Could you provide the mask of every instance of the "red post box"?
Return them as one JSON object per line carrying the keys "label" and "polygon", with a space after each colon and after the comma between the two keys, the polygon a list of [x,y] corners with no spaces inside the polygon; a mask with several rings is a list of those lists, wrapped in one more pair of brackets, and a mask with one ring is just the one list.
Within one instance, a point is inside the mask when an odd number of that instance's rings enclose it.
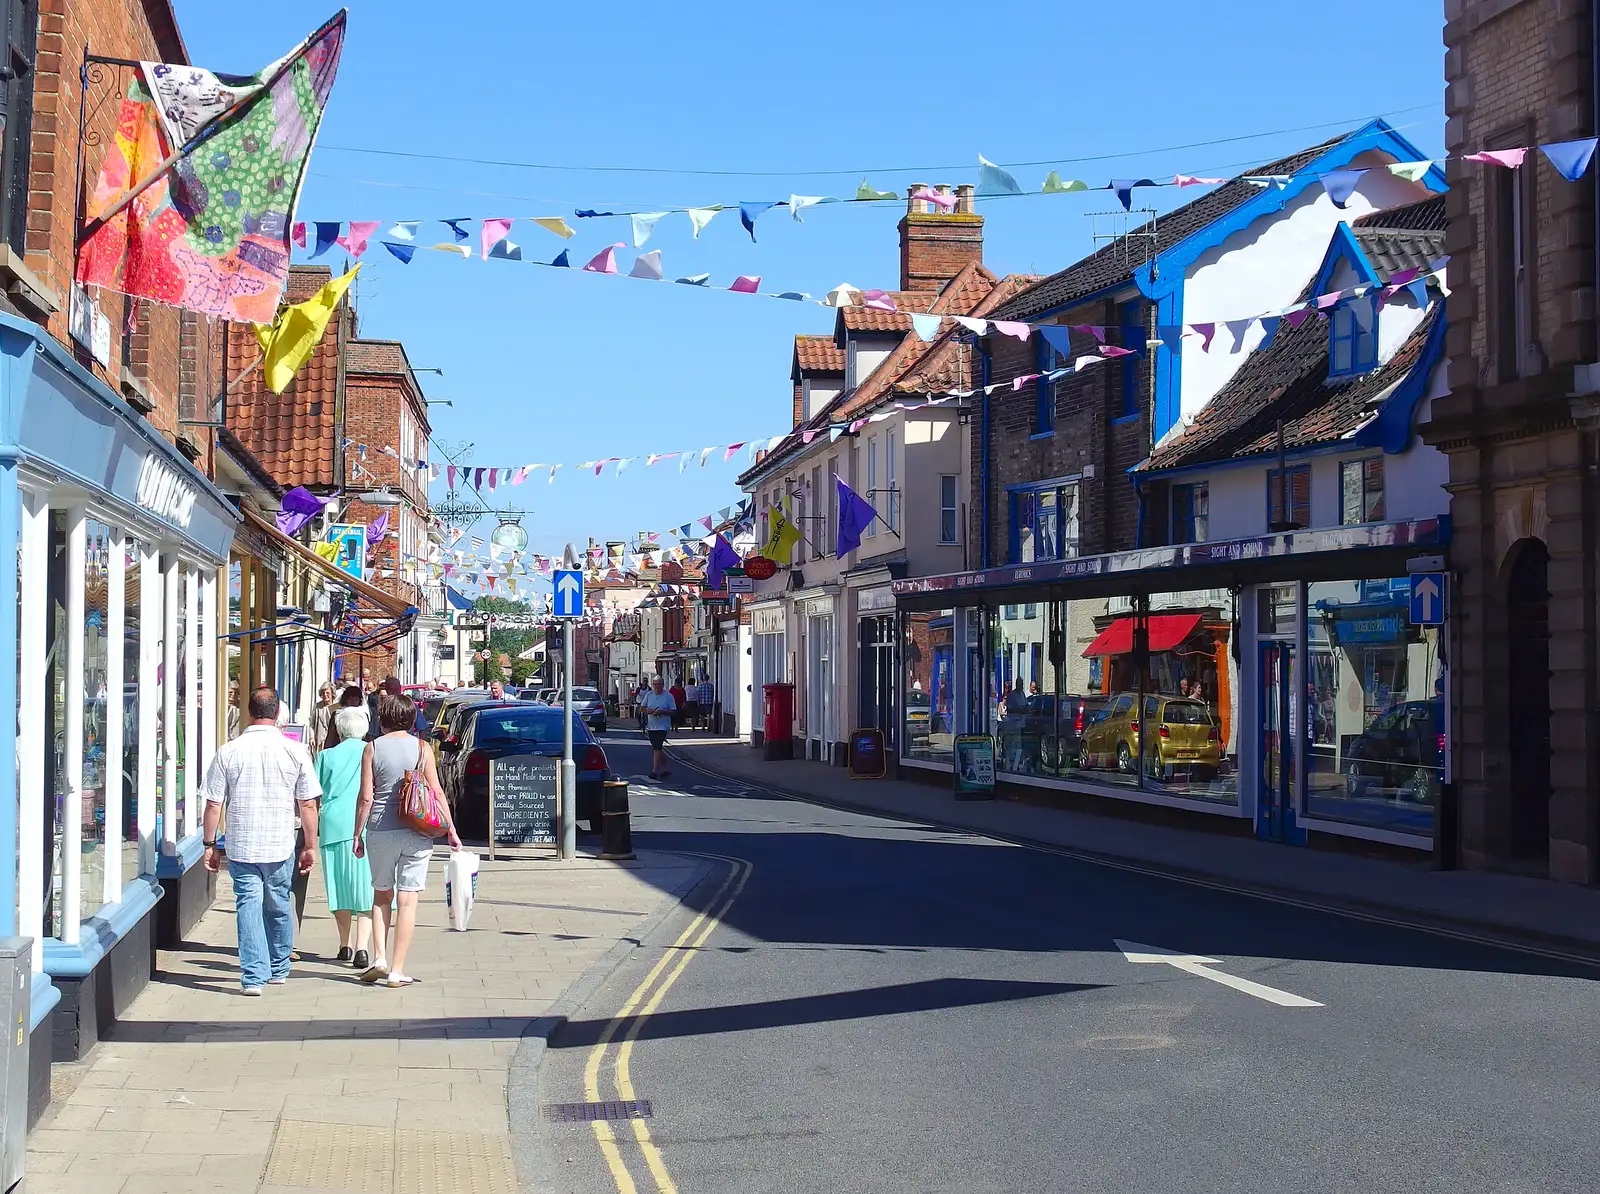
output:
{"label": "red post box", "polygon": [[793,759],[794,685],[787,683],[771,683],[763,686],[764,698],[764,717],[763,722],[764,760]]}

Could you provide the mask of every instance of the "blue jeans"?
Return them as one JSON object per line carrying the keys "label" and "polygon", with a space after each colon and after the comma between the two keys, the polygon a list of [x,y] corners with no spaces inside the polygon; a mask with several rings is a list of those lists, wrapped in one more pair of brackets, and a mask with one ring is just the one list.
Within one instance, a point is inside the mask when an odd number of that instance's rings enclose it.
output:
{"label": "blue jeans", "polygon": [[294,925],[291,903],[291,885],[296,859],[292,856],[280,863],[244,863],[230,859],[228,864],[236,899],[236,924],[242,988],[260,988],[271,978],[284,978],[289,974]]}

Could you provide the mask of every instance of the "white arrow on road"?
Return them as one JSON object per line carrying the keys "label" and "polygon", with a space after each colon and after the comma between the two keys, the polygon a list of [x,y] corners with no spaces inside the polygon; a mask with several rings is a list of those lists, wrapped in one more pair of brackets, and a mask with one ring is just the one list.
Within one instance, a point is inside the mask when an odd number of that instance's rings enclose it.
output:
{"label": "white arrow on road", "polygon": [[1222,965],[1218,960],[1198,955],[1184,954],[1162,948],[1120,940],[1114,941],[1129,962],[1145,964],[1165,964],[1189,974],[1209,980],[1283,1007],[1323,1007],[1321,1003],[1212,968]]}

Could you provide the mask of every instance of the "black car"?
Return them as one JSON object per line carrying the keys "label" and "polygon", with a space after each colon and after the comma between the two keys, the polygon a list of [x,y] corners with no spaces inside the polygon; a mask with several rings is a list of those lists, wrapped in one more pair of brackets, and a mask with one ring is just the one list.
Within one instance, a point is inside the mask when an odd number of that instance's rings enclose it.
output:
{"label": "black car", "polygon": [[1003,714],[999,724],[1002,755],[1008,769],[1030,773],[1061,774],[1075,765],[1084,728],[1106,704],[1108,698],[1102,695],[1034,694],[1027,697],[1024,705],[1016,712]]}
{"label": "black car", "polygon": [[1442,780],[1445,748],[1442,698],[1397,703],[1380,714],[1364,732],[1349,739],[1343,750],[1347,796],[1354,798],[1392,795],[1397,799],[1432,804]]}
{"label": "black car", "polygon": [[[473,706],[465,716],[456,739],[442,744],[447,761],[440,776],[461,836],[483,840],[488,835],[488,782],[491,760],[504,756],[533,754],[560,757],[563,747],[562,711],[558,708],[521,702]],[[576,820],[587,823],[590,832],[599,832],[602,786],[610,773],[606,755],[581,718],[574,713],[572,731],[574,756],[577,767]]]}

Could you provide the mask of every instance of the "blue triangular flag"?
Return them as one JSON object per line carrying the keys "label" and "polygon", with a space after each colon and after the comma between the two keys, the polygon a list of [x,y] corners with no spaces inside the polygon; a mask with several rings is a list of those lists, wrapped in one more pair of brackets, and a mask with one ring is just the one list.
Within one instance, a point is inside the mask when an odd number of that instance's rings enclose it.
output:
{"label": "blue triangular flag", "polygon": [[1168,350],[1175,353],[1181,353],[1184,325],[1159,325],[1157,329],[1157,336]]}
{"label": "blue triangular flag", "polygon": [[979,181],[976,193],[981,196],[1008,194],[1022,194],[1022,189],[1010,173],[979,155]]}
{"label": "blue triangular flag", "polygon": [[1575,181],[1585,173],[1600,141],[1595,138],[1588,138],[1539,146],[1541,151],[1562,176],[1569,181]]}
{"label": "blue triangular flag", "polygon": [[410,263],[416,251],[416,246],[414,245],[383,241],[381,242],[389,252],[403,263],[408,264]]}
{"label": "blue triangular flag", "polygon": [[755,220],[761,214],[773,207],[778,205],[778,201],[741,201],[739,205],[740,217],[741,222],[754,241]]}
{"label": "blue triangular flag", "polygon": [[679,284],[685,284],[695,286],[706,286],[709,280],[710,274],[699,274],[696,275],[678,278],[674,281]]}
{"label": "blue triangular flag", "polygon": [[517,261],[522,261],[522,253],[521,246],[513,243],[508,239],[503,239],[495,244],[490,250],[489,257]]}
{"label": "blue triangular flag", "polygon": [[342,224],[338,222],[316,222],[314,226],[315,230],[315,248],[310,257],[314,258],[319,257],[333,245],[341,232]]}
{"label": "blue triangular flag", "polygon": [[451,229],[454,234],[457,243],[465,242],[470,239],[469,234],[459,226],[465,222],[465,218],[460,219],[449,219],[443,220]]}
{"label": "blue triangular flag", "polygon": [[1420,310],[1425,310],[1429,302],[1427,287],[1427,279],[1419,278],[1408,284],[1407,289],[1412,295]]}
{"label": "blue triangular flag", "polygon": [[1260,352],[1270,348],[1282,321],[1282,316],[1263,316],[1259,321],[1262,328],[1262,337],[1256,346],[1255,351]]}
{"label": "blue triangular flag", "polygon": [[1072,356],[1071,333],[1069,327],[1062,325],[1035,325],[1035,330],[1061,358],[1070,360]]}
{"label": "blue triangular flag", "polygon": [[603,218],[613,216],[615,213],[607,211],[601,211],[590,209],[580,209],[575,211],[576,218]]}
{"label": "blue triangular flag", "polygon": [[565,268],[571,268],[568,250],[564,249],[549,263],[552,267]]}
{"label": "blue triangular flag", "polygon": [[1126,179],[1112,179],[1107,189],[1114,191],[1124,211],[1131,211],[1132,192],[1134,188],[1142,186],[1152,186],[1157,185],[1148,177],[1134,180]]}
{"label": "blue triangular flag", "polygon": [[770,296],[776,298],[797,301],[805,301],[809,298],[809,294],[805,292],[786,291]]}
{"label": "blue triangular flag", "polygon": [[1320,179],[1328,196],[1335,207],[1342,210],[1366,171],[1362,169],[1341,169],[1320,174]]}

